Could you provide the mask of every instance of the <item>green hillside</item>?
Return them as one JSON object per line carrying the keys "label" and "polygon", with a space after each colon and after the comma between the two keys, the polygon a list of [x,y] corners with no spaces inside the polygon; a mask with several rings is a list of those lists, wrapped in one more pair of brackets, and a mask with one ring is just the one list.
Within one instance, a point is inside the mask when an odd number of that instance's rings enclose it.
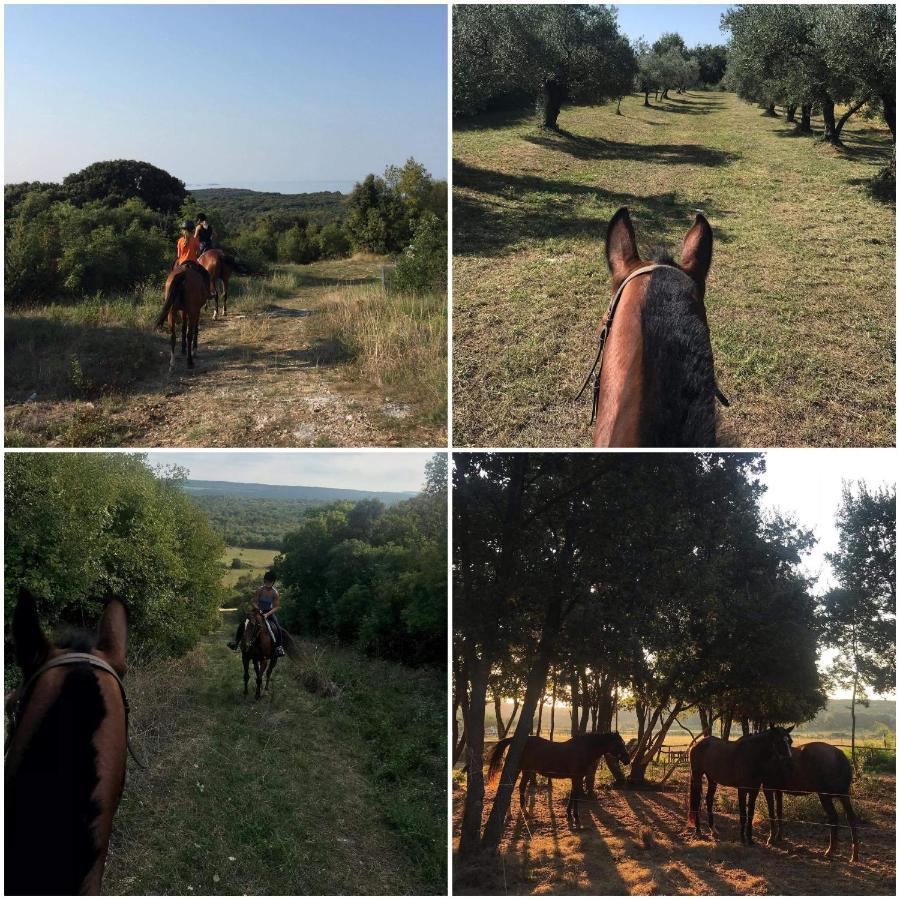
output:
{"label": "green hillside", "polygon": [[184,482],[184,490],[193,496],[229,496],[258,499],[306,501],[308,505],[334,502],[342,500],[356,501],[366,499],[377,499],[389,506],[415,496],[415,492],[401,492],[371,491],[313,486],[274,485],[220,481],[189,480]]}
{"label": "green hillside", "polygon": [[287,194],[230,188],[202,188],[189,191],[199,204],[214,210],[221,214],[227,227],[237,229],[250,225],[260,217],[268,214],[278,218],[291,218],[304,217],[321,225],[340,220],[344,213],[345,196],[336,190],[310,193]]}

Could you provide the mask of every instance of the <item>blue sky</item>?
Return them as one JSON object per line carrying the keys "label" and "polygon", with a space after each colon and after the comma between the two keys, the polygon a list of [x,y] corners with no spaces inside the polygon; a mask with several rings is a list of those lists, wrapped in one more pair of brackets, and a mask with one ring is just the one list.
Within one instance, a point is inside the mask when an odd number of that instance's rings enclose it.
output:
{"label": "blue sky", "polygon": [[719,29],[720,16],[732,5],[708,4],[616,4],[620,31],[633,40],[643,36],[650,44],[663,33],[675,31],[681,35],[689,47],[698,44],[719,44],[725,42],[725,37]]}
{"label": "blue sky", "polygon": [[186,6],[66,6],[6,6],[5,11],[5,183],[27,180],[56,181],[94,161],[119,158],[145,159],[189,183],[291,191],[300,182],[349,189],[356,180],[413,156],[439,178],[447,177],[447,11],[445,6]]}
{"label": "blue sky", "polygon": [[210,452],[150,451],[146,456],[152,465],[178,465],[186,468],[194,479],[277,485],[301,485],[377,491],[418,491],[423,487],[425,464],[435,455],[429,451],[383,451],[353,452],[316,451],[287,453],[234,451]]}

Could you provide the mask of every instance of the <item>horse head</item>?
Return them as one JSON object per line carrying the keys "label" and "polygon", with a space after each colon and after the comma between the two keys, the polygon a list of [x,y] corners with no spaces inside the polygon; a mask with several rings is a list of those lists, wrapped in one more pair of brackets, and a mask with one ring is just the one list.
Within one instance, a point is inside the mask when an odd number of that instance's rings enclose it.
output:
{"label": "horse head", "polygon": [[792,739],[790,734],[794,726],[786,729],[782,727],[770,727],[765,733],[768,740],[769,746],[776,761],[783,763],[790,762],[792,755],[791,751],[792,743]]}
{"label": "horse head", "polygon": [[624,740],[618,732],[612,732],[615,746],[614,754],[621,762],[626,765],[630,762],[631,756]]}

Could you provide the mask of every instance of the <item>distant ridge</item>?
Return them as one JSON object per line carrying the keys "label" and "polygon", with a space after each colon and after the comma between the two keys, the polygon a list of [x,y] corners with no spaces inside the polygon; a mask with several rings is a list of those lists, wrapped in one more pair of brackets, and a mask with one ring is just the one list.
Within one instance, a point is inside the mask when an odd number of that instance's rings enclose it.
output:
{"label": "distant ridge", "polygon": [[188,479],[184,484],[184,490],[195,496],[202,497],[228,496],[250,499],[293,500],[323,502],[327,503],[343,500],[355,501],[373,498],[377,499],[390,506],[416,496],[416,492],[403,492],[371,491],[311,486],[291,486],[199,480]]}
{"label": "distant ridge", "polygon": [[190,189],[190,193],[199,204],[221,214],[229,227],[241,227],[252,223],[261,216],[266,215],[284,219],[305,218],[320,225],[341,220],[345,211],[346,195],[336,191],[317,191],[293,194],[257,191],[249,189],[210,187]]}

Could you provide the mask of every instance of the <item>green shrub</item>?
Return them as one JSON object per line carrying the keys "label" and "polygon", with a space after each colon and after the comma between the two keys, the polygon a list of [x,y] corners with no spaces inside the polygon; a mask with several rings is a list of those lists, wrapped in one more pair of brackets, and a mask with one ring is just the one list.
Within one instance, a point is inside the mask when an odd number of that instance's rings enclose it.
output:
{"label": "green shrub", "polygon": [[412,293],[447,292],[447,231],[446,222],[438,218],[434,213],[429,212],[424,214],[417,228],[412,241],[398,261],[393,275],[392,288],[398,291]]}

